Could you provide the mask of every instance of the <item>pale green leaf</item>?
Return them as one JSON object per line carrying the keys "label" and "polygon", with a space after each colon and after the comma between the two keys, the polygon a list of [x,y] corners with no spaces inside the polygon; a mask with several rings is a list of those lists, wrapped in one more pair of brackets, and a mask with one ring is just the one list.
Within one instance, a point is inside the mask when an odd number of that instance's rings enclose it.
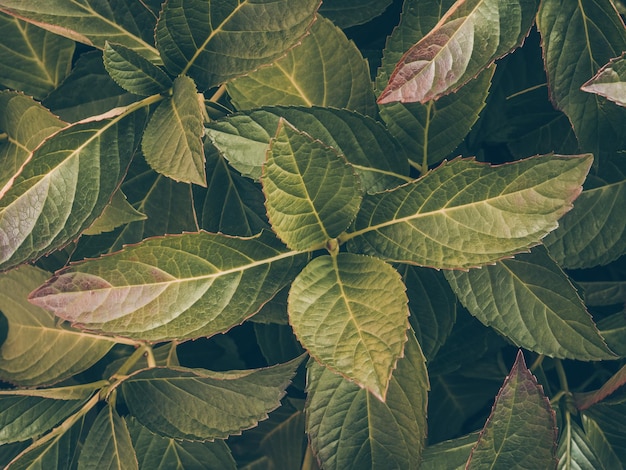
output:
{"label": "pale green leaf", "polygon": [[509,339],[517,346],[552,357],[586,360],[610,359],[614,356],[606,346],[577,292],[566,275],[542,247],[538,245],[531,253],[521,254],[512,259],[501,260],[495,264],[468,271],[447,271],[445,275],[457,296],[466,308],[484,324],[493,328]]}
{"label": "pale green leaf", "polygon": [[408,324],[408,311],[405,287],[397,271],[379,259],[348,253],[340,253],[335,256],[320,256],[309,263],[293,282],[289,295],[288,304],[290,322],[300,342],[317,361],[366,389],[379,399],[384,402],[392,373],[398,360],[402,356]]}
{"label": "pale green leaf", "polygon": [[261,181],[265,195],[268,217],[274,231],[291,249],[304,250],[320,247],[346,230],[356,215],[362,197],[358,179],[350,164],[332,148],[299,131],[284,120],[280,120],[276,134],[270,143]]}
{"label": "pale green leaf", "polygon": [[146,126],[142,141],[142,150],[147,162],[156,171],[175,180],[206,186],[206,175],[204,165],[205,160],[202,143],[203,127],[203,118],[201,104],[193,80],[185,76],[180,76],[174,80],[173,94],[160,103]]}
{"label": "pale green leaf", "polygon": [[352,0],[324,0],[319,10],[321,14],[330,19],[338,26],[343,29],[353,26],[363,24],[378,16],[383,13],[392,2],[392,0],[363,0],[359,2],[355,2]]}
{"label": "pale green leaf", "polygon": [[0,13],[0,35],[3,39],[0,49],[0,83],[9,88],[18,89],[28,94],[40,99],[56,88],[69,72],[71,67],[75,43],[65,38],[58,36],[19,19]]}
{"label": "pale green leaf", "polygon": [[574,422],[570,420],[560,434],[559,443],[557,454],[559,462],[557,468],[560,470],[569,470],[573,468],[583,470],[616,470],[620,468],[619,466],[607,467],[597,458],[595,451],[582,429]]}
{"label": "pale green leaf", "polygon": [[623,53],[620,57],[613,59],[598,71],[596,75],[582,86],[581,90],[603,96],[621,106],[626,106],[626,58]]}
{"label": "pale green leaf", "polygon": [[351,109],[366,115],[375,115],[376,109],[373,91],[368,66],[355,44],[347,39],[344,33],[329,20],[319,17],[312,27],[310,34],[303,39],[301,44],[267,67],[263,67],[228,83],[227,90],[234,104],[237,109],[250,109],[268,105],[284,105],[319,106]]}
{"label": "pale green leaf", "polygon": [[104,209],[102,213],[87,230],[83,231],[83,235],[96,235],[101,233],[110,231],[121,225],[141,220],[145,220],[147,216],[138,211],[127,201],[126,197],[119,188],[113,195],[111,200]]}
{"label": "pale green leaf", "polygon": [[626,303],[626,281],[590,281],[588,282],[578,282],[578,286],[583,289],[585,302],[588,306],[603,306],[621,303]]}
{"label": "pale green leaf", "polygon": [[438,443],[432,446],[428,446],[424,449],[420,466],[420,470],[440,470],[445,468],[447,470],[464,470],[466,462],[474,445],[478,439],[479,433],[475,432],[458,438]]}
{"label": "pale green leaf", "polygon": [[586,440],[590,445],[598,459],[603,464],[605,469],[624,469],[624,462],[620,460],[620,458],[602,429],[595,420],[583,413],[581,417],[582,421]]}
{"label": "pale green leaf", "polygon": [[172,75],[188,75],[193,78],[201,91],[211,88],[237,76],[248,73],[262,65],[271,63],[296,44],[309,29],[320,0],[228,0],[216,3],[203,0],[170,0],[165,5],[160,15],[156,30],[157,47],[167,68]]}
{"label": "pale green leaf", "polygon": [[9,190],[0,200],[0,269],[6,269],[39,257],[72,241],[99,216],[117,188],[126,171],[138,143],[145,119],[145,113],[142,109],[128,115],[120,115],[106,120],[79,123],[66,127],[45,140],[34,152]]}
{"label": "pale green leaf", "polygon": [[269,142],[275,134],[281,116],[297,128],[303,130],[312,137],[323,142],[345,156],[359,175],[363,189],[367,192],[377,192],[397,186],[408,180],[409,167],[406,154],[381,124],[368,117],[350,111],[316,107],[309,108],[297,107],[268,107],[243,113],[237,113],[220,120],[209,123],[206,132],[211,141],[220,151],[234,168],[244,175],[256,179],[260,178]]}
{"label": "pale green leaf", "polygon": [[425,361],[414,335],[410,332],[403,359],[398,360],[398,367],[391,379],[386,401],[382,403],[365,390],[311,361],[308,368],[307,429],[313,450],[324,469],[356,469],[396,469],[401,470],[418,468],[426,434],[426,416],[427,394],[429,387]]}
{"label": "pale green leaf", "polygon": [[305,255],[287,251],[270,233],[264,232],[253,238],[239,238],[203,232],[149,239],[112,255],[75,264],[59,272],[49,281],[31,294],[30,301],[55,313],[62,318],[79,323],[89,329],[149,340],[184,339],[209,336],[226,331],[254,314],[295,276],[306,259]]}
{"label": "pale green leaf", "polygon": [[145,3],[134,0],[124,0],[112,3],[95,0],[47,0],[43,2],[36,0],[0,0],[0,11],[16,16],[62,36],[103,49],[106,41],[118,43],[134,50],[154,62],[160,61],[158,52],[154,46],[153,33],[157,18]]}
{"label": "pale green leaf", "polygon": [[535,470],[556,468],[556,446],[557,432],[555,414],[536,379],[526,367],[523,355],[519,350],[515,363],[503,384],[493,406],[492,411],[467,462],[466,469],[501,468],[513,468]]}
{"label": "pale green leaf", "polygon": [[457,159],[443,164],[416,181],[385,193],[365,196],[354,224],[355,231],[346,236],[359,251],[389,260],[439,268],[467,268],[493,262],[529,248],[557,226],[557,220],[571,208],[571,204],[581,191],[581,186],[593,160],[590,155],[571,157],[547,155],[498,166],[491,166],[468,159]]}
{"label": "pale green leaf", "polygon": [[28,294],[48,278],[49,273],[27,265],[0,275],[0,310],[8,322],[8,336],[0,348],[0,379],[9,382],[25,386],[51,384],[68,378],[90,367],[103,357],[115,344],[114,339],[103,336],[89,334],[60,325],[51,313],[27,302]]}
{"label": "pale green leaf", "polygon": [[138,53],[119,44],[114,44],[107,42],[104,49],[103,56],[104,66],[111,77],[118,85],[131,93],[144,96],[163,93],[172,87],[172,82],[168,75],[155,65]]}
{"label": "pale green leaf", "polygon": [[139,468],[126,422],[119,416],[112,404],[107,404],[99,413],[90,428],[81,450],[78,462],[78,470],[92,470],[107,469],[131,470]]}
{"label": "pale green leaf", "polygon": [[127,423],[133,442],[140,470],[188,470],[192,469],[215,470],[236,470],[236,465],[229,449],[224,440],[216,440],[212,442],[198,442],[180,441],[155,434],[140,424],[136,419],[131,417]]}
{"label": "pale green leaf", "polygon": [[457,90],[494,61],[520,45],[532,25],[537,8],[537,0],[512,0],[504,2],[500,0],[462,0],[455,3],[441,19],[434,28],[407,51],[397,65],[387,85],[378,98],[378,103],[387,103],[396,101],[425,103]]}
{"label": "pale green leaf", "polygon": [[121,387],[125,402],[131,414],[145,427],[162,436],[190,440],[208,440],[225,438],[231,434],[238,434],[243,430],[255,426],[258,422],[267,418],[267,414],[278,407],[288,385],[303,357],[302,356],[286,363],[260,369],[223,372],[217,372],[201,369],[171,368],[153,368],[137,372],[123,382]]}
{"label": "pale green leaf", "polygon": [[537,18],[537,25],[542,37],[543,54],[550,88],[550,95],[557,108],[562,110],[568,117],[580,142],[581,150],[592,152],[598,159],[603,151],[613,151],[624,147],[626,143],[626,110],[598,95],[582,91],[581,87],[596,74],[599,68],[626,50],[626,29],[623,22],[610,0],[577,1],[563,0],[542,1]]}

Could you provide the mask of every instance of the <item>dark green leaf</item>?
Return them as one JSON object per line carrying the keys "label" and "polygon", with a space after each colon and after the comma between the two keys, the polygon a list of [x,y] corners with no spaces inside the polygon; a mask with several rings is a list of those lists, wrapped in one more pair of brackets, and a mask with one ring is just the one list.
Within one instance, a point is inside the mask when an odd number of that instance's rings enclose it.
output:
{"label": "dark green leaf", "polygon": [[325,0],[320,8],[319,12],[326,17],[332,20],[335,24],[343,29],[353,26],[365,23],[378,16],[383,13],[393,0],[365,0],[358,2],[351,0]]}
{"label": "dark green leaf", "polygon": [[597,325],[603,338],[604,338],[610,349],[612,350],[621,357],[626,357],[626,311],[620,311],[599,321]]}
{"label": "dark green leaf", "polygon": [[102,213],[87,230],[83,231],[83,235],[95,235],[113,230],[117,227],[123,225],[136,221],[145,220],[147,216],[138,211],[128,202],[126,197],[119,188],[113,195],[111,200]]}
{"label": "dark green leaf", "polygon": [[621,463],[626,462],[626,436],[622,430],[622,424],[626,419],[626,402],[623,397],[615,401],[606,401],[595,405],[584,412],[583,417],[593,420],[597,428],[597,432],[601,432],[601,439],[605,441],[605,445],[610,447]]}
{"label": "dark green leaf", "polygon": [[301,411],[297,411],[270,431],[263,439],[260,444],[260,450],[267,457],[270,462],[270,468],[298,469],[302,467],[307,441],[305,433],[305,414]]}
{"label": "dark green leaf", "polygon": [[606,467],[597,457],[594,448],[581,428],[571,420],[561,432],[557,454],[559,460],[558,465],[558,470],[568,470],[574,468],[584,470],[606,470],[617,469],[620,467]]}
{"label": "dark green leaf", "polygon": [[578,282],[578,286],[583,289],[585,303],[590,306],[603,306],[621,303],[626,303],[626,281],[599,281],[595,282]]}
{"label": "dark green leaf", "polygon": [[607,438],[605,434],[596,421],[587,415],[583,414],[582,417],[582,421],[584,429],[585,437],[590,446],[593,450],[598,460],[607,470],[612,469],[624,469],[624,463],[619,456],[620,452],[613,448],[612,444]]}
{"label": "dark green leaf", "polygon": [[445,468],[447,470],[464,470],[466,462],[474,445],[478,439],[479,433],[475,432],[455,439],[442,442],[435,445],[429,446],[424,449],[420,470],[440,470]]}

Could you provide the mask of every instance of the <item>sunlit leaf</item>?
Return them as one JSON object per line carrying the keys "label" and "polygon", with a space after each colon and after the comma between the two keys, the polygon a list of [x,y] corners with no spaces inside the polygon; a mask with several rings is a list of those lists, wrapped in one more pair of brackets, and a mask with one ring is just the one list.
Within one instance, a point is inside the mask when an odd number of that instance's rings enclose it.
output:
{"label": "sunlit leaf", "polygon": [[305,260],[305,255],[287,251],[267,231],[253,238],[239,238],[204,232],[149,239],[137,245],[131,246],[113,255],[79,263],[59,272],[49,281],[31,294],[31,302],[52,311],[64,319],[78,323],[90,329],[149,340],[182,339],[209,336],[230,329],[255,313],[296,275]]}
{"label": "sunlit leaf", "polygon": [[556,228],[558,219],[571,208],[571,204],[581,191],[581,186],[592,162],[592,156],[567,157],[548,155],[494,167],[466,159],[457,159],[443,164],[416,181],[389,192],[365,196],[354,225],[354,232],[347,235],[359,251],[389,260],[439,268],[465,268],[493,262],[536,245],[547,233]]}
{"label": "sunlit leaf", "polygon": [[478,431],[470,434],[454,439],[438,443],[434,445],[425,447],[422,456],[422,461],[420,467],[421,470],[439,470],[444,468],[448,470],[464,470],[466,462],[474,445],[477,441],[479,435]]}
{"label": "sunlit leaf", "polygon": [[30,24],[16,18],[0,13],[0,36],[3,40],[0,50],[0,83],[8,88],[16,89],[40,99],[56,88],[69,72],[71,66],[75,43]]}
{"label": "sunlit leaf", "polygon": [[536,379],[526,367],[521,350],[496,399],[491,413],[467,462],[467,469],[496,468],[500,467],[505,468],[547,469],[556,467],[556,446],[557,432],[555,414]]}
{"label": "sunlit leaf", "polygon": [[290,322],[299,341],[318,362],[346,377],[384,402],[393,369],[403,352],[408,322],[408,312],[405,288],[398,273],[389,265],[378,259],[349,253],[341,253],[336,256],[321,256],[310,262],[294,281],[291,288],[288,302]]}
{"label": "sunlit leaf", "polygon": [[348,27],[365,23],[378,16],[383,13],[392,2],[392,0],[364,0],[357,3],[351,0],[325,0],[319,10],[321,14],[330,19],[338,26],[344,29]]}
{"label": "sunlit leaf", "polygon": [[171,368],[152,368],[134,374],[121,385],[125,401],[132,415],[143,425],[152,431],[166,437],[191,440],[209,440],[226,437],[231,434],[238,434],[243,430],[255,426],[259,421],[267,418],[267,413],[278,407],[288,385],[303,357],[299,357],[287,363],[261,369],[223,372],[217,372],[201,369]]}
{"label": "sunlit leaf", "polygon": [[308,368],[307,427],[313,450],[324,469],[399,469],[418,468],[426,434],[426,414],[427,392],[429,388],[425,359],[413,334],[409,334],[404,357],[398,361],[398,366],[390,382],[387,398],[384,403],[378,400],[365,390],[311,361]]}
{"label": "sunlit leaf", "polygon": [[250,109],[268,105],[284,105],[319,106],[351,109],[367,115],[374,115],[376,109],[368,66],[355,44],[347,39],[344,33],[329,20],[319,17],[312,27],[310,34],[303,39],[302,43],[268,67],[264,67],[234,80],[227,85],[227,89],[237,109]]}
{"label": "sunlit leaf", "polygon": [[127,200],[122,191],[118,189],[113,195],[112,199],[104,209],[102,213],[87,230],[82,233],[85,235],[95,235],[112,230],[119,226],[132,222],[147,219],[146,215],[136,210]]}
{"label": "sunlit leaf", "polygon": [[494,61],[519,45],[528,33],[533,22],[537,6],[537,0],[518,0],[511,2],[502,2],[498,0],[461,0],[454,4],[431,31],[405,53],[378,99],[381,104],[397,101],[424,103],[457,90]]}
{"label": "sunlit leaf", "polygon": [[273,229],[282,240],[291,248],[297,250],[322,246],[328,241],[336,237],[346,230],[358,211],[361,195],[358,178],[351,166],[333,149],[301,132],[281,119],[275,137],[271,140],[261,181],[266,198],[267,213]]}
{"label": "sunlit leaf", "polygon": [[262,65],[271,63],[296,44],[309,29],[320,0],[285,0],[273,1],[229,0],[217,3],[200,0],[170,0],[165,5],[160,15],[156,30],[157,47],[168,70],[174,75],[186,74],[194,79],[201,92],[235,77],[252,71]]}
{"label": "sunlit leaf", "polygon": [[192,183],[206,186],[206,177],[204,165],[204,155],[202,143],[203,127],[202,111],[194,83],[189,77],[181,76],[174,80],[173,94],[160,103],[146,126],[142,141],[142,150],[147,161],[154,170],[177,181]]}

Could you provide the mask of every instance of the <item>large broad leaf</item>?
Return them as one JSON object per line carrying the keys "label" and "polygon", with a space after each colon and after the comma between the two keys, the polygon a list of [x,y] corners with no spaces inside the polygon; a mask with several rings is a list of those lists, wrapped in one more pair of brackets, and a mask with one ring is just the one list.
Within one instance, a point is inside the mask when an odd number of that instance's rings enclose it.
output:
{"label": "large broad leaf", "polygon": [[582,91],[598,94],[616,103],[621,106],[626,106],[626,58],[624,53],[620,57],[613,59],[598,71],[598,73],[581,87]]}
{"label": "large broad leaf", "polygon": [[114,340],[105,336],[93,335],[71,329],[59,324],[52,314],[27,302],[28,293],[48,279],[49,273],[30,266],[24,266],[0,275],[0,310],[8,322],[8,333],[6,339],[0,348],[0,380],[24,386],[51,384],[68,378],[86,369],[97,362],[116,344]]}
{"label": "large broad leaf", "polygon": [[0,0],[0,10],[16,16],[62,36],[103,49],[106,41],[118,43],[137,51],[154,62],[159,62],[159,55],[153,44],[153,34],[156,18],[145,2],[138,2],[134,0],[124,0],[113,3],[94,0],[51,0],[44,2],[37,0]]}
{"label": "large broad leaf", "polygon": [[290,322],[300,342],[318,362],[346,377],[384,402],[393,369],[404,348],[408,323],[408,312],[405,288],[397,271],[384,262],[375,258],[347,253],[341,253],[335,256],[321,256],[310,262],[294,281],[291,288],[288,302]]}
{"label": "large broad leaf", "polygon": [[331,148],[296,129],[281,119],[275,137],[271,140],[261,181],[265,195],[268,217],[274,231],[291,249],[304,250],[320,247],[346,230],[356,215],[362,198],[358,178],[352,168],[343,157]]}
{"label": "large broad leaf", "polygon": [[143,425],[153,432],[166,437],[191,440],[208,440],[227,437],[254,426],[260,421],[266,419],[268,413],[278,407],[288,385],[303,357],[302,356],[289,362],[261,369],[223,372],[217,372],[201,369],[171,368],[154,368],[136,372],[121,385],[125,402],[131,414]]}
{"label": "large broad leaf", "polygon": [[160,15],[156,30],[157,46],[167,69],[174,75],[187,74],[195,80],[198,88],[202,91],[249,72],[280,57],[290,48],[297,44],[310,27],[320,0],[263,0],[259,1],[243,0],[229,0],[217,3],[203,0],[170,0],[165,5]]}
{"label": "large broad leaf", "polygon": [[203,118],[199,100],[193,80],[185,76],[181,76],[175,79],[172,96],[161,102],[147,124],[142,141],[142,150],[147,161],[154,170],[177,181],[181,181],[206,186],[206,177],[204,165],[204,155],[202,143],[203,127]]}
{"label": "large broad leaf", "polygon": [[150,239],[112,255],[74,265],[57,273],[52,279],[31,294],[31,302],[52,311],[64,319],[81,324],[86,328],[154,341],[169,339],[182,339],[209,336],[230,329],[255,313],[296,275],[305,260],[305,255],[287,251],[266,231],[254,238],[238,238],[204,232],[196,233]]}
{"label": "large broad leaf", "polygon": [[478,431],[452,440],[441,442],[431,446],[427,446],[424,450],[420,467],[420,470],[438,470],[442,469],[451,470],[464,470],[466,462],[478,438]]}
{"label": "large broad leaf", "polygon": [[537,24],[542,37],[544,57],[552,99],[557,107],[565,112],[573,126],[583,151],[591,151],[599,158],[602,151],[611,151],[623,148],[626,141],[626,110],[598,95],[587,93],[581,90],[581,86],[593,77],[600,67],[619,55],[626,49],[626,28],[610,0],[598,0],[586,2],[563,0],[542,1],[537,18]]}
{"label": "large broad leaf", "polygon": [[386,87],[378,98],[378,103],[387,103],[395,101],[424,103],[456,90],[466,83],[495,60],[521,44],[522,40],[528,33],[533,22],[537,6],[537,0],[458,0],[433,29],[408,50],[399,62]]}
{"label": "large broad leaf", "polygon": [[413,334],[409,334],[404,357],[398,361],[398,368],[391,379],[386,401],[382,403],[369,393],[330,371],[311,361],[308,368],[307,429],[313,450],[324,469],[399,469],[418,468],[426,434],[426,414],[427,394],[429,387],[425,359]]}
{"label": "large broad leaf", "polygon": [[141,109],[130,114],[100,121],[79,123],[65,128],[48,138],[36,149],[11,187],[0,200],[0,269],[6,269],[36,258],[64,245],[74,239],[98,217],[113,195],[125,173],[138,143],[145,119],[145,111]]}
{"label": "large broad leaf", "polygon": [[445,275],[456,294],[466,308],[484,324],[492,327],[508,338],[516,345],[535,352],[553,357],[587,360],[609,359],[615,357],[608,349],[579,296],[566,275],[548,255],[545,249],[539,245],[531,253],[518,255],[513,259],[502,260],[495,264],[466,272],[448,270]]}
{"label": "large broad leaf", "polygon": [[125,420],[120,417],[113,405],[109,404],[101,410],[91,426],[81,450],[78,465],[78,470],[91,469],[133,470],[139,468],[132,442]]}
{"label": "large broad leaf", "polygon": [[71,41],[15,18],[0,13],[0,37],[4,38],[0,52],[0,61],[3,65],[0,69],[0,83],[7,87],[21,90],[26,93],[40,99],[56,88],[69,72],[71,66],[75,43]]}
{"label": "large broad leaf", "polygon": [[344,33],[329,20],[320,17],[314,24],[309,35],[305,37],[300,45],[268,67],[264,67],[229,83],[227,89],[237,109],[249,109],[269,105],[294,105],[345,108],[357,111],[367,115],[374,115],[376,109],[368,66],[355,44],[347,39]]}
{"label": "large broad leaf", "polygon": [[476,162],[470,159],[457,159],[443,164],[418,180],[386,193],[365,196],[354,225],[355,231],[346,236],[359,251],[395,261],[440,268],[465,268],[493,262],[536,245],[547,233],[556,228],[558,219],[571,208],[571,204],[581,191],[581,186],[592,162],[592,156],[567,157],[548,155],[494,167]]}
{"label": "large broad leaf", "polygon": [[153,433],[139,423],[136,419],[131,417],[127,422],[133,443],[140,470],[200,469],[213,470],[236,470],[236,465],[229,449],[224,440],[216,440],[212,442],[197,442],[181,441],[161,436]]}
{"label": "large broad leaf", "polygon": [[122,225],[136,221],[145,220],[147,216],[138,211],[128,202],[126,197],[119,188],[114,194],[110,202],[104,209],[102,213],[87,230],[82,233],[85,235],[97,235],[101,233],[110,231]]}
{"label": "large broad leaf", "polygon": [[260,178],[269,142],[275,134],[280,116],[302,131],[332,147],[345,156],[359,175],[363,189],[367,192],[376,192],[394,187],[408,180],[409,168],[406,155],[381,124],[370,118],[350,111],[316,107],[311,108],[293,107],[268,107],[260,109],[231,115],[221,120],[209,123],[206,130],[207,135],[234,168],[244,175],[256,179]]}
{"label": "large broad leaf", "polygon": [[356,3],[352,0],[325,0],[319,10],[321,14],[330,19],[336,24],[343,29],[353,26],[365,23],[378,16],[383,13],[393,0],[366,0]]}
{"label": "large broad leaf", "polygon": [[467,469],[497,468],[544,469],[556,468],[556,446],[557,432],[555,414],[536,379],[526,367],[521,350],[496,399],[491,413],[467,462]]}

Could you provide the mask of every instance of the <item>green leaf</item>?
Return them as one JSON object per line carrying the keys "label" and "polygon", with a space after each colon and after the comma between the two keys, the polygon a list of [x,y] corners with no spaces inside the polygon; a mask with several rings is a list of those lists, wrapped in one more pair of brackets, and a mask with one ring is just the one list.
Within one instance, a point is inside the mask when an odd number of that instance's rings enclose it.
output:
{"label": "green leaf", "polygon": [[192,183],[206,186],[205,160],[202,143],[203,127],[203,117],[199,99],[193,80],[185,76],[180,76],[174,80],[173,94],[160,103],[146,126],[142,141],[142,150],[148,164],[156,171],[177,181]]}
{"label": "green leaf", "polygon": [[610,0],[597,0],[589,2],[574,2],[567,0],[542,1],[537,17],[537,24],[542,37],[543,52],[551,97],[557,108],[565,112],[572,124],[580,143],[582,150],[592,152],[598,159],[603,151],[610,152],[624,147],[626,143],[626,110],[598,95],[582,92],[581,87],[596,74],[598,68],[626,50],[626,28]]}
{"label": "green leaf", "polygon": [[366,115],[375,115],[376,109],[368,66],[355,44],[347,39],[344,33],[329,20],[319,17],[312,27],[310,34],[303,39],[302,43],[268,67],[264,67],[234,80],[227,85],[227,90],[234,104],[237,109],[250,109],[268,105],[292,105],[333,107],[350,109]]}
{"label": "green leaf", "polygon": [[90,367],[103,357],[116,343],[112,338],[89,334],[60,325],[50,313],[27,302],[28,293],[48,279],[49,274],[37,268],[26,265],[0,275],[0,309],[8,322],[8,334],[0,349],[0,379],[5,381],[24,386],[30,386],[55,383],[68,378]]}
{"label": "green leaf", "polygon": [[109,74],[118,85],[131,93],[144,96],[163,93],[172,87],[172,81],[165,72],[138,53],[126,47],[119,44],[113,44],[106,42],[103,55],[104,66]]}
{"label": "green leaf", "polygon": [[102,213],[87,230],[83,231],[83,235],[95,235],[112,230],[119,226],[136,221],[145,220],[147,216],[138,211],[127,201],[126,197],[119,188],[113,195],[111,200]]}
{"label": "green leaf", "polygon": [[620,311],[599,321],[597,325],[603,338],[604,338],[610,349],[621,357],[626,357],[626,311]]}
{"label": "green leaf", "polygon": [[127,423],[132,439],[140,470],[180,470],[191,469],[220,470],[236,470],[236,465],[224,440],[218,440],[211,442],[200,442],[179,441],[152,433],[131,416]]}
{"label": "green leaf", "polygon": [[405,347],[405,356],[398,361],[398,367],[391,379],[386,401],[382,402],[374,398],[371,394],[314,362],[310,360],[308,371],[308,392],[306,408],[307,418],[307,429],[313,450],[324,469],[400,469],[418,468],[426,434],[426,411],[428,384],[428,377],[425,365],[425,359],[412,332]]}
{"label": "green leaf", "polygon": [[56,88],[70,71],[74,49],[75,42],[51,33],[16,18],[0,13],[0,37],[4,38],[0,52],[0,61],[3,65],[0,71],[0,83],[6,87],[20,90],[39,99],[43,98],[51,91]]}
{"label": "green leaf", "polygon": [[395,187],[408,180],[409,168],[406,155],[381,124],[368,117],[350,111],[316,107],[311,108],[293,107],[268,107],[243,113],[237,113],[220,120],[208,124],[206,132],[211,141],[228,160],[230,164],[244,175],[256,179],[260,178],[269,142],[275,134],[281,116],[298,129],[303,130],[312,137],[334,148],[350,162],[360,177],[363,190],[367,192],[376,192]]}
{"label": "green leaf", "polygon": [[594,448],[581,428],[574,422],[570,421],[562,431],[559,439],[558,456],[558,469],[565,469],[576,468],[588,470],[606,470],[615,469],[621,467],[607,467],[597,458]]}
{"label": "green leaf", "polygon": [[585,302],[588,306],[603,306],[621,303],[626,303],[626,281],[599,281],[597,282],[578,282],[578,286],[583,289]]}
{"label": "green leaf", "polygon": [[200,0],[170,0],[163,6],[156,29],[156,40],[158,49],[167,68],[172,75],[188,75],[194,79],[201,92],[233,78],[247,73],[284,55],[286,51],[295,45],[309,29],[320,0],[263,0],[259,1],[243,0],[229,0],[217,3]]}
{"label": "green leaf", "polygon": [[[619,400],[613,401],[605,401],[595,405],[583,412],[583,424],[587,418],[594,421],[601,438],[605,441],[604,445],[609,447],[617,457],[620,462],[626,462],[626,437],[621,429],[623,423],[626,418],[626,402],[623,397]],[[587,423],[586,429],[589,427]]]}
{"label": "green leaf", "polygon": [[115,410],[114,405],[109,404],[100,411],[90,428],[81,450],[78,465],[78,470],[95,469],[110,469],[131,470],[139,468],[126,422],[121,418]]}
{"label": "green leaf", "polygon": [[603,431],[600,427],[597,422],[584,413],[581,417],[584,429],[586,439],[593,451],[598,460],[603,464],[605,469],[623,469],[623,462]]}
{"label": "green leaf", "polygon": [[51,0],[44,2],[36,0],[1,0],[0,10],[67,38],[103,49],[106,41],[118,43],[136,51],[153,62],[159,62],[159,55],[153,44],[153,34],[156,18],[145,2],[138,2],[134,0],[124,0],[112,3],[95,0]]}
{"label": "green leaf", "polygon": [[392,0],[366,0],[356,3],[351,0],[325,0],[319,10],[322,15],[332,20],[338,26],[343,29],[353,26],[366,23],[383,13],[392,2]]}
{"label": "green leaf", "polygon": [[497,397],[491,413],[467,462],[466,469],[481,468],[509,468],[550,469],[556,467],[556,446],[557,432],[555,414],[536,379],[526,367],[523,355],[519,350],[516,360]]}
{"label": "green leaf", "polygon": [[537,6],[537,0],[517,0],[505,2],[498,0],[467,0],[457,2],[442,18],[433,29],[408,50],[399,62],[390,78],[387,86],[379,96],[378,102],[382,104],[396,101],[425,103],[457,90],[494,61],[519,46],[528,33],[533,22]]}
{"label": "green leaf", "polygon": [[619,57],[612,59],[596,73],[594,77],[581,86],[581,90],[586,92],[598,94],[616,103],[621,106],[626,106],[626,58],[624,53]]}
{"label": "green leaf", "polygon": [[453,470],[464,470],[466,462],[470,454],[473,447],[478,440],[479,432],[474,432],[458,438],[442,442],[425,448],[423,452],[420,470],[438,470],[442,469]]}
{"label": "green leaf", "polygon": [[362,198],[358,179],[351,166],[333,149],[301,132],[283,120],[280,119],[276,135],[270,142],[261,180],[266,198],[266,204],[269,221],[277,235],[293,250],[306,250],[321,246],[340,235],[351,223],[357,212]]}
{"label": "green leaf", "polygon": [[260,444],[261,452],[267,457],[270,462],[270,468],[285,468],[294,469],[302,467],[307,441],[305,433],[305,414],[301,411],[297,411],[266,434]]}
{"label": "green leaf", "polygon": [[191,440],[204,440],[221,439],[254,426],[260,421],[267,418],[267,413],[278,407],[288,385],[303,357],[301,356],[289,362],[266,368],[240,371],[216,372],[202,369],[168,368],[158,367],[137,372],[124,381],[121,387],[125,402],[133,416],[143,425],[153,432],[166,437]]}
{"label": "green leaf", "polygon": [[138,143],[138,139],[146,116],[144,110],[138,110],[128,115],[122,115],[109,119],[74,124],[61,130],[45,140],[34,152],[9,190],[0,201],[0,269],[7,269],[23,262],[33,260],[72,241],[98,217],[113,195],[125,173]]}
{"label": "green leaf", "polygon": [[238,238],[203,232],[146,240],[112,255],[75,264],[59,272],[49,281],[31,294],[30,301],[53,312],[61,317],[90,329],[153,341],[196,338],[226,331],[254,314],[295,276],[305,261],[305,255],[287,251],[270,233],[264,232],[253,238]]}
{"label": "green leaf", "polygon": [[609,359],[615,357],[606,346],[584,304],[567,276],[549,256],[543,247],[537,246],[531,253],[519,254],[513,259],[505,259],[495,264],[466,272],[448,270],[445,275],[457,296],[466,308],[484,324],[493,328],[509,339],[517,346],[552,357],[586,360]]}
{"label": "green leaf", "polygon": [[366,389],[381,401],[385,400],[392,372],[403,352],[408,324],[408,312],[405,288],[397,271],[379,259],[348,253],[340,253],[335,256],[320,256],[309,263],[293,282],[288,301],[290,322],[300,342],[317,361]]}
{"label": "green leaf", "polygon": [[454,268],[467,268],[496,261],[536,245],[547,233],[556,228],[558,219],[571,208],[571,203],[581,191],[581,185],[593,160],[590,155],[571,157],[547,155],[493,167],[467,159],[457,159],[443,164],[416,181],[389,192],[365,196],[354,224],[355,231],[346,236],[359,251],[389,260],[445,269]]}

